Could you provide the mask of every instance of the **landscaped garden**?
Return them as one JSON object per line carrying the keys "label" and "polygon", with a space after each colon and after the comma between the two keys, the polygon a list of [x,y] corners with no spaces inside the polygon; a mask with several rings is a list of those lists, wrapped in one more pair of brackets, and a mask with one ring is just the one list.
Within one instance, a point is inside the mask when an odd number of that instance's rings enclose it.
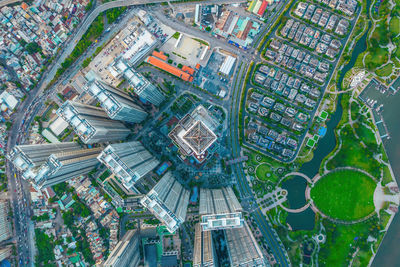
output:
{"label": "landscaped garden", "polygon": [[314,186],[311,190],[311,197],[319,210],[326,215],[332,218],[341,220],[352,221],[366,217],[374,211],[373,195],[376,187],[376,182],[370,177],[362,172],[345,169],[331,172],[321,178]]}
{"label": "landscaped garden", "polygon": [[374,0],[371,5],[370,9],[372,16],[371,21],[372,21],[367,40],[367,50],[358,57],[356,66],[364,67],[370,71],[375,73],[380,79],[382,81],[389,83],[394,79],[397,78],[400,68],[400,39],[399,35],[400,31],[400,5],[399,1],[393,1],[394,5],[392,8],[390,1]]}

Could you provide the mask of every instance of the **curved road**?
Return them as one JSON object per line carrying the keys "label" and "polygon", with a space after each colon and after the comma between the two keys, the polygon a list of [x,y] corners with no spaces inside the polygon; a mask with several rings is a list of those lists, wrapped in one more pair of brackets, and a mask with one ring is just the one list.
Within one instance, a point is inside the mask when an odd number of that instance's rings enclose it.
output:
{"label": "curved road", "polygon": [[[241,163],[233,165],[238,181],[237,185],[240,192],[243,207],[251,213],[267,243],[268,246],[271,250],[279,266],[290,266],[290,264],[285,249],[280,242],[276,232],[272,230],[272,226],[268,222],[258,206],[247,180],[246,176],[243,171],[243,167]],[[236,74],[236,80],[233,88],[230,119],[231,138],[231,142],[233,153],[232,157],[235,158],[240,157],[239,128],[239,117],[240,103],[241,96],[243,88],[245,76],[248,69],[248,65],[244,63],[241,63]]]}
{"label": "curved road", "polygon": [[[24,143],[24,134],[27,130],[34,117],[43,105],[44,101],[51,92],[51,90],[44,92],[44,90],[54,77],[61,64],[71,53],[78,42],[98,15],[108,9],[125,6],[148,4],[164,2],[163,0],[120,0],[106,3],[96,7],[84,20],[79,26],[73,37],[66,42],[63,49],[52,66],[39,83],[35,91],[27,95],[27,99],[21,105],[18,111],[12,115],[13,122],[13,126],[10,132],[7,147],[7,152],[17,143]],[[253,216],[261,232],[265,238],[267,243],[280,266],[289,266],[286,252],[280,243],[278,237],[258,207],[254,197],[248,184],[241,164],[235,164],[234,170],[238,178],[238,185],[242,198],[244,204]],[[239,103],[242,90],[243,79],[248,66],[241,67],[238,71],[239,83],[235,85],[232,97],[231,121],[230,122],[232,132],[231,136],[232,140],[233,156],[236,157],[240,154],[240,148],[238,136]],[[22,185],[19,178],[15,179],[12,176],[14,172],[13,167],[7,161],[7,172],[9,179],[10,192],[22,192]],[[14,0],[0,1],[0,7],[10,3],[19,2]],[[17,194],[12,193],[12,197],[14,204],[17,202]],[[29,210],[22,210],[18,211],[23,214],[29,214]],[[23,252],[23,260],[28,256]],[[27,240],[31,238],[28,230]],[[236,2],[233,0],[227,0],[226,2]],[[26,215],[24,219],[29,221]],[[32,256],[31,252],[26,254]],[[19,232],[16,236],[21,236]],[[32,250],[31,245],[28,250]],[[215,2],[213,1],[204,1],[207,2]],[[33,259],[31,257],[31,265]]]}
{"label": "curved road", "polygon": [[3,0],[1,1],[0,2],[0,8],[7,5],[19,2],[22,0]]}

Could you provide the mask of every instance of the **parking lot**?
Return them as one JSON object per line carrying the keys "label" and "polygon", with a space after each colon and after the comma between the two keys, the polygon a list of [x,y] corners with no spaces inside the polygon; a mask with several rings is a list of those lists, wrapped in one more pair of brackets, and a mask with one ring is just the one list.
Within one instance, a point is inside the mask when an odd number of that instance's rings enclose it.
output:
{"label": "parking lot", "polygon": [[[228,87],[231,82],[231,77],[221,74],[215,70],[219,70],[225,59],[228,54],[223,54],[217,50],[214,50],[211,55],[206,65],[200,69],[196,77],[195,76],[194,84],[211,93],[216,95],[220,95],[222,98],[227,93]],[[233,65],[231,72],[235,67]],[[215,74],[218,73],[218,75]]]}

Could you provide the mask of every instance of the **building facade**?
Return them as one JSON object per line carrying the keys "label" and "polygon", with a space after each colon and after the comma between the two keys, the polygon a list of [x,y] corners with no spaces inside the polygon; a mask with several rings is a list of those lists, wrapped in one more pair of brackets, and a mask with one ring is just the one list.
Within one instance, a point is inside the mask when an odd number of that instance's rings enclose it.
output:
{"label": "building facade", "polygon": [[79,176],[88,174],[90,171],[98,165],[97,157],[102,149],[99,147],[96,148],[86,149],[75,150],[77,151],[63,152],[59,153],[50,155],[47,161],[42,165],[33,181],[35,185],[39,188],[45,188],[71,179]]}
{"label": "building facade", "polygon": [[87,174],[89,172],[98,164],[97,157],[102,149],[100,148],[83,149],[76,143],[71,142],[69,143],[45,144],[15,146],[11,152],[9,158],[16,168],[22,172],[22,177],[27,180],[29,180],[38,188],[45,188],[60,183],[78,176]]}
{"label": "building facade", "polygon": [[133,88],[134,92],[142,99],[151,103],[157,106],[161,104],[165,99],[165,97],[159,89],[154,85],[147,80],[143,75],[132,68],[122,59],[118,59],[114,64],[110,66],[110,72],[114,74],[117,78],[123,76],[129,83]]}
{"label": "building facade", "polygon": [[112,141],[119,141],[124,139],[132,132],[120,122],[111,120],[103,109],[96,107],[71,101],[66,101],[57,111],[57,115],[61,117],[73,127],[74,131],[78,134],[82,141],[87,144]]}
{"label": "building facade", "polygon": [[147,117],[147,113],[139,106],[133,102],[133,99],[129,95],[129,94],[117,88],[111,86],[101,81],[97,80],[93,80],[87,84],[84,88],[87,92],[99,102],[101,106],[106,112],[111,119],[124,121],[132,123],[138,123],[142,121]]}
{"label": "building facade", "polygon": [[198,222],[195,226],[195,240],[193,258],[193,267],[213,267],[215,266],[214,259],[214,250],[212,240],[211,231],[202,231],[201,226]]}
{"label": "building facade", "polygon": [[170,172],[167,172],[151,191],[146,196],[142,198],[141,203],[144,206],[152,213],[167,227],[168,231],[174,233],[185,220],[187,209],[189,202],[190,191],[186,189],[174,178]]}
{"label": "building facade", "polygon": [[242,227],[244,220],[242,214],[242,208],[233,191],[231,187],[224,187],[226,188],[212,189],[200,188],[200,202],[199,213],[201,217],[200,223],[202,227],[203,231],[236,228]]}
{"label": "building facade", "polygon": [[227,229],[225,231],[225,237],[227,244],[231,266],[236,267],[243,266],[260,267],[267,266],[261,250],[260,249],[251,231],[246,223],[245,223],[243,228]]}
{"label": "building facade", "polygon": [[18,145],[13,148],[7,156],[7,157],[13,164],[22,174],[22,177],[27,180],[32,179],[36,176],[37,171],[48,159],[51,154],[57,154],[57,153],[74,151],[80,149],[80,147],[77,143],[71,142],[66,142],[64,143],[38,144],[22,145]]}
{"label": "building facade", "polygon": [[122,182],[127,189],[132,189],[136,191],[133,187],[136,182],[142,177],[154,169],[160,162],[148,152],[140,142],[136,141],[131,142],[112,144],[106,147],[98,157],[99,161],[107,166]]}
{"label": "building facade", "polygon": [[5,200],[0,200],[0,242],[10,239],[12,235],[11,224],[11,223],[8,219],[9,211],[8,206],[8,202]]}
{"label": "building facade", "polygon": [[135,230],[128,230],[110,254],[107,260],[104,264],[105,267],[135,267],[139,265],[140,259],[140,238],[139,231]]}

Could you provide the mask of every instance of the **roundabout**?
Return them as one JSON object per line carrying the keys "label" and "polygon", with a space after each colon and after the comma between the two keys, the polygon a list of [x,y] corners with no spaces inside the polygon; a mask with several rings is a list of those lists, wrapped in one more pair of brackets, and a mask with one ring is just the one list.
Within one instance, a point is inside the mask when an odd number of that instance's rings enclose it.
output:
{"label": "roundabout", "polygon": [[341,168],[332,171],[320,177],[311,188],[308,188],[310,197],[312,201],[312,205],[313,209],[318,211],[322,216],[335,221],[346,223],[358,222],[370,217],[375,212],[374,199],[374,193],[376,186],[376,182],[372,176],[364,172],[351,168]]}

